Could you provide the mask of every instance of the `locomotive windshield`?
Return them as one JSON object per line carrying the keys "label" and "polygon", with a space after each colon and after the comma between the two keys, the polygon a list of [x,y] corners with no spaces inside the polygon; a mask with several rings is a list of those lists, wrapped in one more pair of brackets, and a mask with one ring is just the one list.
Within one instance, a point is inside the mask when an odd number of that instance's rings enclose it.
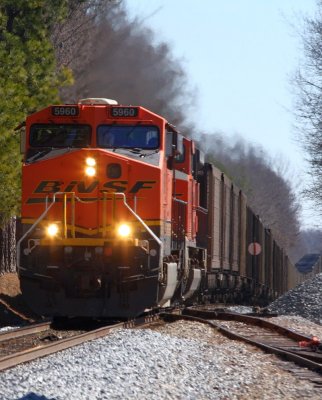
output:
{"label": "locomotive windshield", "polygon": [[97,143],[99,147],[108,148],[137,148],[147,150],[158,149],[160,143],[159,134],[159,130],[156,126],[138,125],[102,125],[98,127],[97,138]]}
{"label": "locomotive windshield", "polygon": [[57,124],[37,124],[31,126],[29,141],[30,146],[38,148],[48,147],[53,148],[65,148],[67,147],[78,148],[89,147],[91,140],[91,127],[87,125]]}

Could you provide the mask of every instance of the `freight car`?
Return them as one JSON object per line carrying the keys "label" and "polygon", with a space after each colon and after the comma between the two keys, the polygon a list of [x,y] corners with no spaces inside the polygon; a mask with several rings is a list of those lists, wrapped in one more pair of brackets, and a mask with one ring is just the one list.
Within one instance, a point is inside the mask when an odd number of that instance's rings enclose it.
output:
{"label": "freight car", "polygon": [[263,305],[287,290],[293,268],[284,252],[248,205],[245,195],[221,171],[205,161],[202,153],[191,139],[184,137],[162,117],[142,107],[119,105],[114,99],[82,99],[76,104],[50,106],[27,117],[21,146],[24,157],[22,169],[22,234],[17,246],[17,259],[22,294],[35,312],[48,316],[133,317],[148,309],[196,300],[201,301],[228,301]]}

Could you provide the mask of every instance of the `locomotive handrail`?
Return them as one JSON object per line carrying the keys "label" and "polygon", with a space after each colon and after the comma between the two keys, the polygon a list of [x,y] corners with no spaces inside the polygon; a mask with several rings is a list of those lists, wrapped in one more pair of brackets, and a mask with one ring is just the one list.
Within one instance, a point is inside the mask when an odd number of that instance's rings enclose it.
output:
{"label": "locomotive handrail", "polygon": [[115,197],[118,196],[122,197],[123,199],[124,204],[126,207],[131,213],[143,226],[146,230],[152,237],[157,243],[160,247],[160,267],[163,254],[163,243],[155,234],[149,227],[134,210],[130,207],[126,201],[126,197],[124,193],[120,192],[118,192],[114,194]]}
{"label": "locomotive handrail", "polygon": [[173,196],[173,201],[186,205],[189,203],[186,201],[180,200],[182,199],[178,199],[174,197]]}
{"label": "locomotive handrail", "polygon": [[194,208],[196,209],[196,210],[201,212],[205,214],[209,213],[208,212],[208,209],[201,206],[198,206]]}
{"label": "locomotive handrail", "polygon": [[162,242],[148,226],[140,217],[128,204],[126,201],[126,197],[124,193],[118,192],[114,194],[116,195],[114,196],[120,195],[123,199],[124,204],[128,209],[137,219],[144,227],[150,234],[153,238],[159,245],[160,247],[162,244]]}
{"label": "locomotive handrail", "polygon": [[[20,270],[20,247],[22,242],[38,225],[44,218],[56,202],[56,197],[59,195],[64,195],[64,201],[63,199],[64,209],[64,232],[66,236],[66,229],[65,225],[67,220],[66,211],[66,194],[73,194],[73,205],[75,200],[84,203],[87,201],[83,201],[73,192],[55,192],[51,202],[48,206],[49,200],[49,196],[46,196],[45,209],[44,211],[34,223],[17,242],[17,266]],[[114,197],[118,196],[122,197],[125,206],[131,213],[143,226],[146,230],[157,243],[160,248],[160,260],[162,259],[163,251],[163,243],[148,226],[134,210],[130,207],[126,201],[126,197],[124,193],[114,193]],[[71,219],[74,220],[74,217]]]}
{"label": "locomotive handrail", "polygon": [[67,193],[65,192],[57,192],[53,194],[53,199],[52,204],[48,205],[48,200],[49,196],[46,196],[45,209],[45,210],[34,223],[25,233],[19,240],[17,243],[17,263],[18,271],[20,268],[20,246],[23,240],[28,236],[30,232],[32,232],[35,228],[43,219],[56,202],[56,195],[59,195]]}
{"label": "locomotive handrail", "polygon": [[45,203],[45,210],[34,223],[25,233],[19,240],[17,243],[17,266],[20,270],[20,247],[22,242],[36,227],[44,218],[56,202],[56,197],[59,195],[64,195],[63,203],[64,205],[63,217],[64,225],[63,229],[65,238],[67,235],[67,230],[66,199],[66,195],[71,193],[72,197],[72,236],[75,237],[75,228],[74,224],[75,218],[74,211],[75,213],[75,203],[74,205],[75,200],[82,203],[89,203],[92,201],[85,201],[76,196],[74,192],[57,192],[53,194],[53,197],[49,205],[49,196],[46,196]]}

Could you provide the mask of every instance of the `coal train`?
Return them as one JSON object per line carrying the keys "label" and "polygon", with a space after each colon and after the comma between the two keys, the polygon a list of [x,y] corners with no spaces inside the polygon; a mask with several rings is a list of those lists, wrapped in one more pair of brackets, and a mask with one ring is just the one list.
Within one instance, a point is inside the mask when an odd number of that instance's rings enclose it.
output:
{"label": "coal train", "polygon": [[264,305],[297,284],[297,273],[284,251],[275,241],[270,230],[264,227],[260,219],[249,206],[245,195],[232,181],[213,165],[205,162],[203,154],[192,140],[181,135],[177,129],[162,117],[140,106],[123,106],[113,100],[101,98],[81,99],[77,104],[52,105],[27,117],[25,130],[22,135],[21,148],[24,157],[22,169],[22,233],[17,245],[17,261],[22,294],[33,310],[44,316],[65,317],[108,317],[131,318],[148,310],[177,304],[199,302],[227,302]]}

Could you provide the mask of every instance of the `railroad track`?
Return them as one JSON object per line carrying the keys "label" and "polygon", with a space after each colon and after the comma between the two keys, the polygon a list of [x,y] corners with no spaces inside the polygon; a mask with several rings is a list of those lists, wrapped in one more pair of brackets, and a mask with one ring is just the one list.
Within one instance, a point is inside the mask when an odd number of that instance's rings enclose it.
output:
{"label": "railroad track", "polygon": [[34,324],[21,328],[2,333],[0,335],[0,371],[16,366],[22,363],[27,362],[70,348],[84,343],[88,341],[100,338],[122,328],[144,327],[157,319],[157,316],[146,316],[138,319],[125,322],[120,322],[94,329],[87,332],[78,330],[59,330],[55,329],[51,322],[46,322],[38,324]]}
{"label": "railroad track", "polygon": [[298,341],[309,341],[311,338],[274,324],[265,319],[241,314],[219,311],[202,311],[198,309],[188,308],[179,313],[164,313],[143,317],[130,321],[117,323],[91,330],[87,332],[54,329],[50,321],[6,332],[0,334],[0,371],[13,367],[21,363],[30,361],[79,345],[88,341],[103,337],[121,328],[142,328],[161,320],[170,321],[183,319],[206,323],[229,338],[243,341],[256,346],[269,353],[273,353],[288,361],[280,364],[283,368],[294,373],[300,378],[311,380],[315,385],[322,386],[322,354],[304,349],[299,348]]}
{"label": "railroad track", "polygon": [[295,332],[275,324],[265,319],[236,313],[209,311],[203,311],[191,308],[184,309],[181,315],[177,315],[165,313],[159,315],[167,321],[174,321],[180,319],[190,320],[208,324],[227,337],[234,340],[239,340],[255,346],[269,353],[277,355],[283,360],[279,365],[284,369],[294,373],[297,377],[310,380],[317,386],[322,387],[322,353],[317,352],[307,348],[299,348],[299,341],[309,342],[312,338]]}

